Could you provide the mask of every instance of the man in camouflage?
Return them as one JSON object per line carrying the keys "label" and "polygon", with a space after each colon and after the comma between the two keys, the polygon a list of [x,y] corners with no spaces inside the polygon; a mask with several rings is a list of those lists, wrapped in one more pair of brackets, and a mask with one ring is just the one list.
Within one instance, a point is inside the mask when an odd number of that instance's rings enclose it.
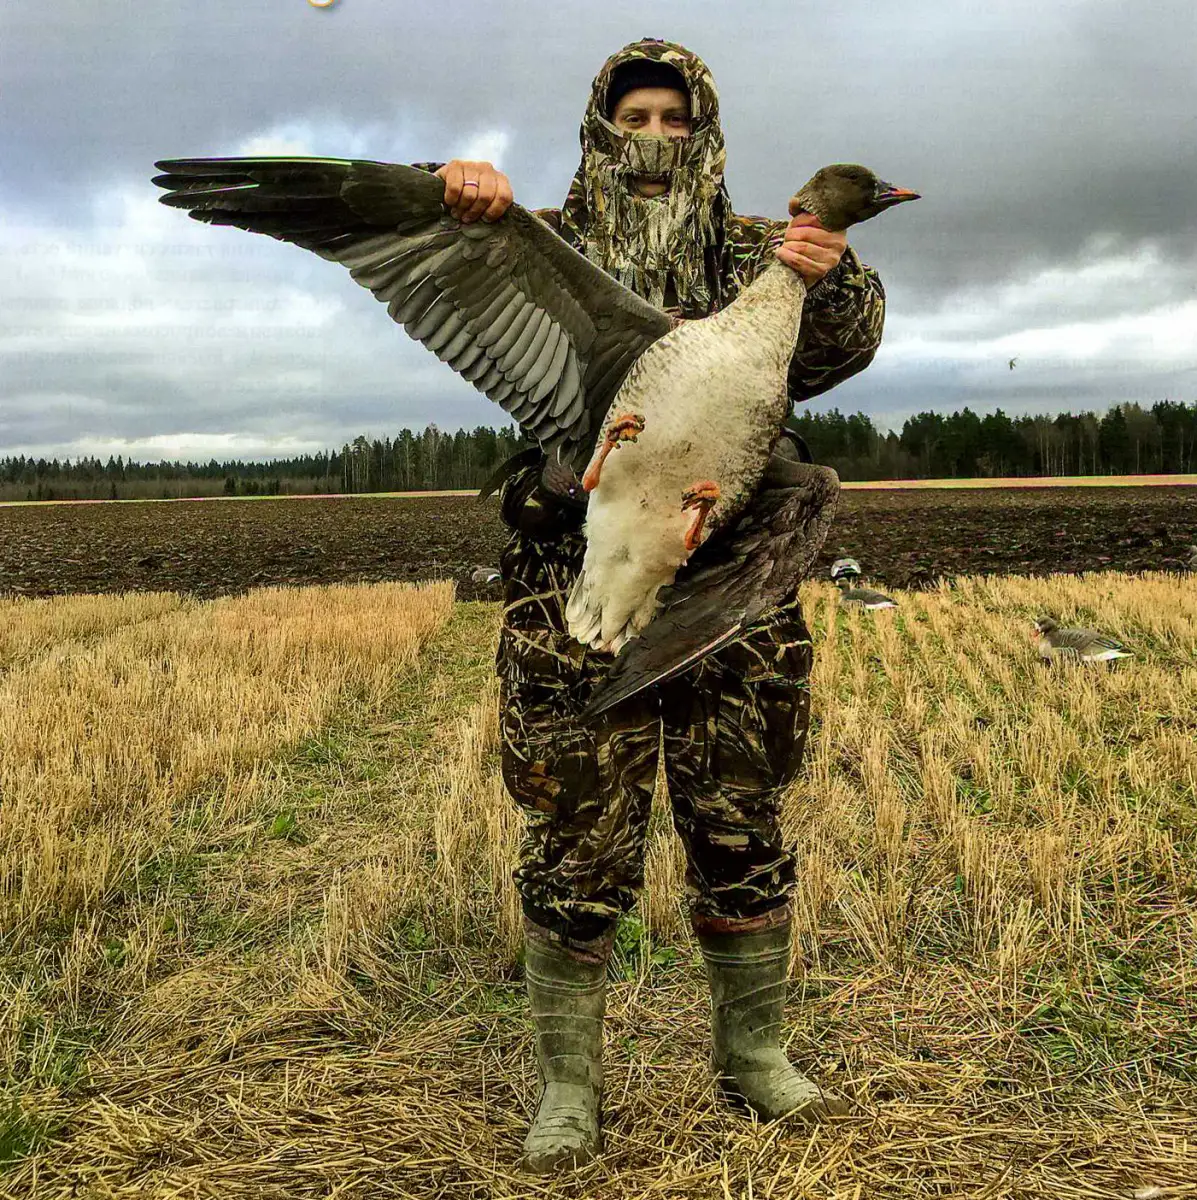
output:
{"label": "man in camouflage", "polygon": [[[600,1150],[601,1057],[606,968],[618,919],[631,908],[643,878],[644,847],[663,729],[664,765],[675,826],[685,847],[687,908],[705,960],[712,996],[712,1065],[725,1095],[768,1121],[788,1114],[814,1120],[846,1111],[845,1103],[805,1078],[785,1059],[778,1041],[791,946],[790,896],[795,885],[795,855],[779,825],[780,798],[801,765],[808,727],[811,641],[796,595],[688,673],[619,703],[590,727],[576,718],[613,660],[578,643],[566,633],[563,606],[584,557],[583,512],[544,492],[536,464],[511,475],[501,490],[501,512],[513,533],[501,560],[506,596],[500,645],[502,764],[506,787],[528,817],[515,878],[525,915],[527,981],[543,1093],[524,1147],[524,1164],[535,1172],[586,1161]],[[792,404],[823,392],[868,366],[880,342],[885,300],[879,279],[845,243],[806,213],[786,222],[734,215],[723,179],[724,151],[714,81],[699,58],[676,44],[646,38],[612,55],[595,78],[581,130],[582,160],[563,207],[537,214],[577,249],[647,300],[682,320],[705,317],[728,305],[775,256],[801,274],[810,289],[787,381]],[[489,163],[454,161],[436,171],[446,182],[445,202],[464,220],[497,219],[512,201],[511,185]],[[774,454],[794,454],[784,437]]]}

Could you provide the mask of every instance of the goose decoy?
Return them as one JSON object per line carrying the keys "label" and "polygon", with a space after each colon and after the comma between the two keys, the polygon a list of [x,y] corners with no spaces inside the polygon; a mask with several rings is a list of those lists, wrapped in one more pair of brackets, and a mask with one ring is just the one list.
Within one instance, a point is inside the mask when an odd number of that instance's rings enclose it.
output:
{"label": "goose decoy", "polygon": [[881,592],[866,588],[852,587],[847,577],[842,577],[837,581],[840,589],[840,598],[839,602],[841,606],[858,606],[866,609],[873,610],[897,607],[897,602]]}
{"label": "goose decoy", "polygon": [[[443,205],[443,180],[416,167],[357,160],[278,158],[162,160],[154,183],[168,192],[161,201],[205,222],[234,226],[293,242],[344,266],[382,301],[395,321],[509,413],[546,453],[564,493],[587,498],[585,561],[565,608],[571,634],[594,648],[615,653],[648,626],[658,607],[658,594],[714,532],[737,523],[761,480],[788,405],[786,374],[800,326],[806,289],[798,273],[778,262],[767,265],[729,307],[704,320],[676,322],[607,275],[516,203],[496,222],[460,223]],[[714,616],[674,627],[692,631],[676,648],[679,660],[710,651],[793,588],[775,572],[795,551],[773,552],[772,538],[792,541],[798,528],[815,533],[819,523],[776,513],[748,524],[742,564],[756,584],[724,607],[723,627],[710,636]],[[812,212],[828,230],[842,230],[918,195],[885,183],[864,167],[840,163],[820,170],[790,201],[790,213]],[[794,503],[809,501],[823,484],[794,480]],[[674,605],[698,597],[692,586],[670,596]],[[710,646],[689,644],[701,632]],[[726,568],[717,577],[730,587]]]}
{"label": "goose decoy", "polygon": [[1049,662],[1062,659],[1089,662],[1108,661],[1134,655],[1119,642],[1106,635],[1091,629],[1061,627],[1051,616],[1041,615],[1035,621],[1031,640],[1036,641],[1041,658]]}
{"label": "goose decoy", "polygon": [[859,578],[862,573],[858,561],[850,557],[844,557],[834,561],[830,569],[830,576],[833,581],[838,581],[841,576]]}
{"label": "goose decoy", "polygon": [[480,585],[487,585],[501,581],[501,573],[496,567],[478,566],[471,573],[470,578],[473,583]]}

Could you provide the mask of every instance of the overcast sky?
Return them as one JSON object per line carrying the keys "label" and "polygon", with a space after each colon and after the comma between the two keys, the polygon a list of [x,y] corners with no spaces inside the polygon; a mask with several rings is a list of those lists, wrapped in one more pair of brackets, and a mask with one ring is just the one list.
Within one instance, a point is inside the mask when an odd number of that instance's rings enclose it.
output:
{"label": "overcast sky", "polygon": [[730,192],[736,212],[784,217],[787,197],[822,163],[857,160],[925,198],[852,231],[851,242],[883,279],[889,300],[884,344],[870,368],[809,406],[868,412],[883,429],[920,410],[1100,411],[1119,401],[1197,400],[1197,15],[1193,0],[1080,0],[764,2],[612,0],[605,4],[518,0],[337,0],[323,10],[304,0],[169,0],[161,6],[124,0],[12,0],[0,10],[0,455],[261,458],[332,448],[362,432],[376,437],[435,421],[443,430],[504,423],[505,414],[402,332],[342,268],[273,239],[202,225],[157,203],[153,160],[170,157],[290,153],[399,161],[489,158],[511,177],[517,201],[532,207],[560,204],[579,159],[578,128],[593,76],[610,52],[645,35],[682,42],[708,62],[720,90]]}

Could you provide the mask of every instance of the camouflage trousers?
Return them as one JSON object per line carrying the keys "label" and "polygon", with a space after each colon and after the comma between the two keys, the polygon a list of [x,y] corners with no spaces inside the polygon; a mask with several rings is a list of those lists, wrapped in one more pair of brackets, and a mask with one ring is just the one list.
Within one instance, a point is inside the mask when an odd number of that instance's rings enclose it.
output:
{"label": "camouflage trousers", "polygon": [[796,599],[771,613],[736,641],[677,678],[628,698],[587,726],[576,717],[614,660],[581,645],[567,634],[562,610],[582,562],[585,542],[577,531],[543,542],[516,532],[501,558],[506,601],[497,664],[501,685],[501,765],[507,790],[528,818],[514,879],[527,917],[570,940],[587,940],[604,932],[632,906],[643,879],[645,841],[661,746],[673,821],[686,851],[686,900],[693,920],[710,927],[727,918],[777,919],[795,884],[794,852],[784,842],[779,819],[780,796],[800,767],[809,726],[812,641]]}

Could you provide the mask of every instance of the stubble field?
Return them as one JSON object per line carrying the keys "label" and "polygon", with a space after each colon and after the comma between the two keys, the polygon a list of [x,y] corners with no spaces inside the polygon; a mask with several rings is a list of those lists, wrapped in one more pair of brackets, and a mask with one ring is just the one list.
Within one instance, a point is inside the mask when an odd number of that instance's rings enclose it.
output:
{"label": "stubble field", "polygon": [[[791,1056],[849,1098],[854,1113],[826,1127],[752,1126],[717,1103],[705,1073],[708,993],[680,903],[683,864],[660,786],[649,839],[646,888],[616,947],[606,1037],[605,1157],[554,1184],[523,1177],[514,1164],[536,1098],[512,868],[521,825],[497,774],[496,605],[454,603],[449,584],[266,588],[210,600],[171,593],[0,599],[0,1191],[7,1198],[573,1197],[626,1198],[1170,1197],[1197,1194],[1197,600],[1191,577],[1105,571],[1078,578],[971,577],[898,596],[896,612],[842,611],[828,583],[802,585],[815,645],[812,743],[784,813],[799,854],[795,959],[785,1032]],[[1117,632],[1137,654],[1109,669],[1040,666],[1026,632],[1039,610]]]}

